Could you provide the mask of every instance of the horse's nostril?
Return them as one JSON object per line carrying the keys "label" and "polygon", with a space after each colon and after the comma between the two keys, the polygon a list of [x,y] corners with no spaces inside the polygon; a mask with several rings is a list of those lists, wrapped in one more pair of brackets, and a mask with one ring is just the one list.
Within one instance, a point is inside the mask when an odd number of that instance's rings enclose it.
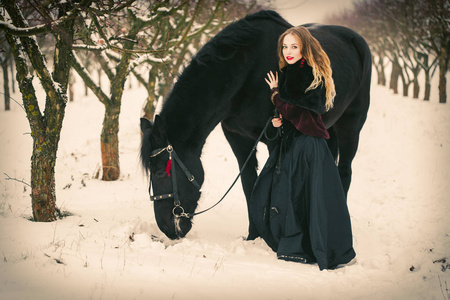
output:
{"label": "horse's nostril", "polygon": [[190,219],[182,217],[175,217],[174,220],[174,224],[175,232],[179,239],[185,237],[192,227],[192,223],[191,223]]}
{"label": "horse's nostril", "polygon": [[179,217],[175,217],[174,220],[175,231],[177,236],[179,237],[183,237],[184,236],[183,233],[180,222],[181,221]]}

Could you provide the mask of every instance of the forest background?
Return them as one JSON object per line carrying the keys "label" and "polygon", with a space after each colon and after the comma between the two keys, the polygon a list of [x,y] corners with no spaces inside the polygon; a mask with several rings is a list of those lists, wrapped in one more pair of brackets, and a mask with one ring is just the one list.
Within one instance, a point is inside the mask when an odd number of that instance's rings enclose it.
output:
{"label": "forest background", "polygon": [[[347,25],[364,36],[372,49],[375,85],[370,115],[380,119],[369,118],[364,134],[373,137],[401,132],[383,148],[372,139],[360,148],[359,155],[382,153],[383,159],[356,163],[355,169],[368,171],[355,177],[352,194],[366,197],[360,209],[357,201],[350,202],[359,260],[357,266],[328,275],[294,265],[280,265],[273,261],[262,243],[253,244],[227,240],[222,248],[213,242],[216,237],[206,229],[225,223],[230,214],[226,206],[203,220],[197,220],[198,231],[184,241],[174,245],[164,241],[151,221],[138,221],[141,208],[148,195],[143,184],[138,185],[144,195],[137,200],[127,194],[136,180],[127,180],[131,174],[121,171],[120,156],[125,170],[130,164],[129,153],[119,152],[119,118],[137,103],[124,100],[124,93],[132,91],[131,95],[146,98],[145,103],[133,117],[145,116],[151,119],[180,73],[200,47],[226,25],[250,13],[275,7],[268,1],[2,1],[1,5],[0,40],[4,98],[2,136],[9,137],[5,132],[16,132],[15,140],[32,139],[32,149],[17,149],[27,163],[31,152],[29,177],[3,171],[0,213],[3,264],[0,270],[5,292],[23,290],[32,295],[36,290],[31,282],[13,280],[18,277],[34,276],[34,283],[45,273],[56,282],[63,282],[60,272],[64,272],[68,282],[75,282],[69,273],[85,276],[87,281],[102,270],[110,288],[109,293],[115,293],[115,278],[143,279],[171,275],[167,282],[174,282],[182,275],[193,279],[197,273],[221,279],[206,290],[213,293],[214,287],[226,293],[226,288],[213,285],[240,277],[245,285],[262,275],[270,279],[282,278],[291,283],[330,283],[320,294],[330,296],[348,294],[335,288],[341,286],[357,295],[380,295],[398,299],[405,295],[426,299],[448,299],[448,221],[440,216],[447,214],[448,153],[443,154],[448,144],[448,125],[447,86],[449,39],[449,0],[414,1],[388,0],[356,1],[346,9],[325,18],[322,23]],[[97,143],[86,148],[88,158],[100,152],[102,160],[88,159],[76,151],[68,154],[59,152],[58,161],[65,166],[68,155],[74,161],[68,174],[55,179],[55,167],[62,128],[81,136],[70,138],[84,143],[82,137],[91,140],[92,132],[76,131],[74,119],[80,121],[99,114],[104,116]],[[19,106],[30,127],[11,128]],[[233,220],[221,235],[240,233],[246,225]],[[152,256],[151,269],[142,271],[144,253]],[[118,205],[114,197],[125,199],[119,213],[108,210]],[[391,162],[382,172],[383,180],[376,181],[378,166],[384,166]],[[417,184],[400,186],[420,172]],[[120,141],[122,147],[138,139],[134,135]],[[393,173],[396,162],[410,173]],[[85,195],[86,199],[77,199],[67,206],[71,195]],[[11,140],[4,139],[2,147],[15,147]],[[223,189],[223,182],[216,182],[215,190]],[[120,124],[122,132],[132,125],[124,123]],[[179,282],[180,295],[187,284]],[[306,296],[320,293],[305,289]],[[292,287],[277,281],[288,292]],[[99,238],[93,226],[100,227],[101,234]],[[75,168],[83,175],[80,184]],[[85,100],[98,99],[97,106]],[[136,277],[125,277],[126,269]],[[102,285],[99,275],[94,284]],[[240,263],[251,268],[236,268]],[[394,100],[389,93],[401,95]],[[115,194],[111,197],[106,190],[113,190]],[[152,211],[145,205],[146,215]],[[13,164],[22,165],[22,159]],[[84,271],[75,268],[81,264]],[[41,291],[49,285],[42,284]]]}
{"label": "forest background", "polygon": [[[22,95],[22,105],[30,125],[33,148],[31,163],[31,198],[34,221],[52,221],[65,215],[56,206],[54,166],[67,102],[73,101],[74,95],[73,87],[74,73],[81,77],[85,85],[85,94],[89,88],[104,106],[105,110],[101,137],[102,167],[97,176],[106,181],[114,181],[120,177],[119,146],[118,134],[123,92],[128,77],[134,75],[148,91],[147,102],[143,110],[143,116],[151,120],[157,106],[169,92],[178,75],[203,44],[227,24],[248,14],[269,7],[269,2],[245,1],[141,1],[137,0],[117,1],[84,0],[80,1],[30,1],[22,0],[14,2],[2,0],[1,29],[1,63],[3,72],[5,111],[10,108],[10,87],[15,88],[14,77],[17,81]],[[431,79],[438,69],[439,83],[439,103],[447,103],[446,76],[449,67],[450,29],[449,0],[413,1],[387,0],[364,0],[354,2],[353,8],[328,17],[324,23],[348,26],[358,32],[368,41],[373,54],[373,61],[379,85],[386,85],[387,80],[386,69],[390,64],[389,88],[398,93],[399,79],[402,84],[402,94],[407,97],[412,84],[413,99],[420,97],[419,74],[424,73],[424,100],[430,100]],[[45,99],[38,99],[32,79],[35,73],[46,93]],[[108,79],[107,83],[102,82],[103,73]]]}

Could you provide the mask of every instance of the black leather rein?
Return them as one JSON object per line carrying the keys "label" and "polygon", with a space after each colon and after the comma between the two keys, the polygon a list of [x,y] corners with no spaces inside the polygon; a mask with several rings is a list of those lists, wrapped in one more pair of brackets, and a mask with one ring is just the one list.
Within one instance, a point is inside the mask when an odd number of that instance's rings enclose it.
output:
{"label": "black leather rein", "polygon": [[180,217],[191,218],[196,215],[198,215],[210,210],[219,204],[227,195],[233,187],[241,175],[252,155],[256,149],[257,145],[261,140],[264,135],[269,140],[274,140],[280,134],[280,130],[272,139],[267,137],[266,131],[273,117],[270,117],[259,136],[236,178],[220,200],[210,207],[202,211],[194,213],[186,213],[183,208],[179,199],[177,182],[176,175],[176,163],[180,167],[188,180],[199,190],[201,188],[195,178],[178,156],[170,143],[168,143],[168,146],[163,148],[159,148],[151,152],[150,157],[155,157],[166,151],[169,153],[169,161],[173,156],[174,160],[171,166],[173,170],[171,178],[172,178],[173,193],[164,194],[160,195],[150,196],[150,201],[158,201],[173,198],[174,200],[174,207],[172,211],[174,216],[178,218]]}

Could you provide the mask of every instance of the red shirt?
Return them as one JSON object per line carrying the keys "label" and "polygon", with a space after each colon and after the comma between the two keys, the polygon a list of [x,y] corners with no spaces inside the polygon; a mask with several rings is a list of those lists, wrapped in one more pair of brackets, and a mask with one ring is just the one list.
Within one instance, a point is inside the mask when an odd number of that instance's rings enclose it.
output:
{"label": "red shirt", "polygon": [[274,88],[276,89],[272,89],[270,96],[274,103],[276,108],[283,118],[291,122],[295,127],[298,130],[304,134],[311,136],[320,137],[327,139],[331,138],[322,120],[322,116],[311,111],[301,107],[285,102],[281,100],[278,92],[278,88]]}

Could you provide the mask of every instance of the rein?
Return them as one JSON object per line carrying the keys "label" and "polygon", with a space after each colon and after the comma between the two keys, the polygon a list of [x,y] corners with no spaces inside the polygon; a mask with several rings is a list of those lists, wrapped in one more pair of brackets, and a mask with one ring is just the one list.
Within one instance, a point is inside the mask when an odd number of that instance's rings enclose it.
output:
{"label": "rein", "polygon": [[[173,193],[165,194],[154,196],[150,196],[150,201],[155,201],[164,200],[170,198],[174,198],[174,207],[172,211],[173,215],[178,218],[182,217],[189,218],[207,212],[222,202],[234,186],[249,162],[251,155],[255,152],[257,145],[261,140],[263,136],[267,139],[271,141],[278,137],[280,131],[277,132],[274,137],[270,138],[267,135],[267,129],[273,117],[270,117],[266,123],[242,167],[239,173],[231,185],[221,198],[213,205],[206,209],[199,212],[190,213],[186,213],[181,205],[178,194],[178,189],[176,177],[175,163],[170,164],[172,169],[173,167],[172,178]],[[172,158],[176,161],[188,180],[199,190],[201,188],[195,178],[178,156],[170,143],[169,143],[167,147],[155,149],[151,154],[150,157],[155,157],[166,151],[169,153],[169,162]]]}

